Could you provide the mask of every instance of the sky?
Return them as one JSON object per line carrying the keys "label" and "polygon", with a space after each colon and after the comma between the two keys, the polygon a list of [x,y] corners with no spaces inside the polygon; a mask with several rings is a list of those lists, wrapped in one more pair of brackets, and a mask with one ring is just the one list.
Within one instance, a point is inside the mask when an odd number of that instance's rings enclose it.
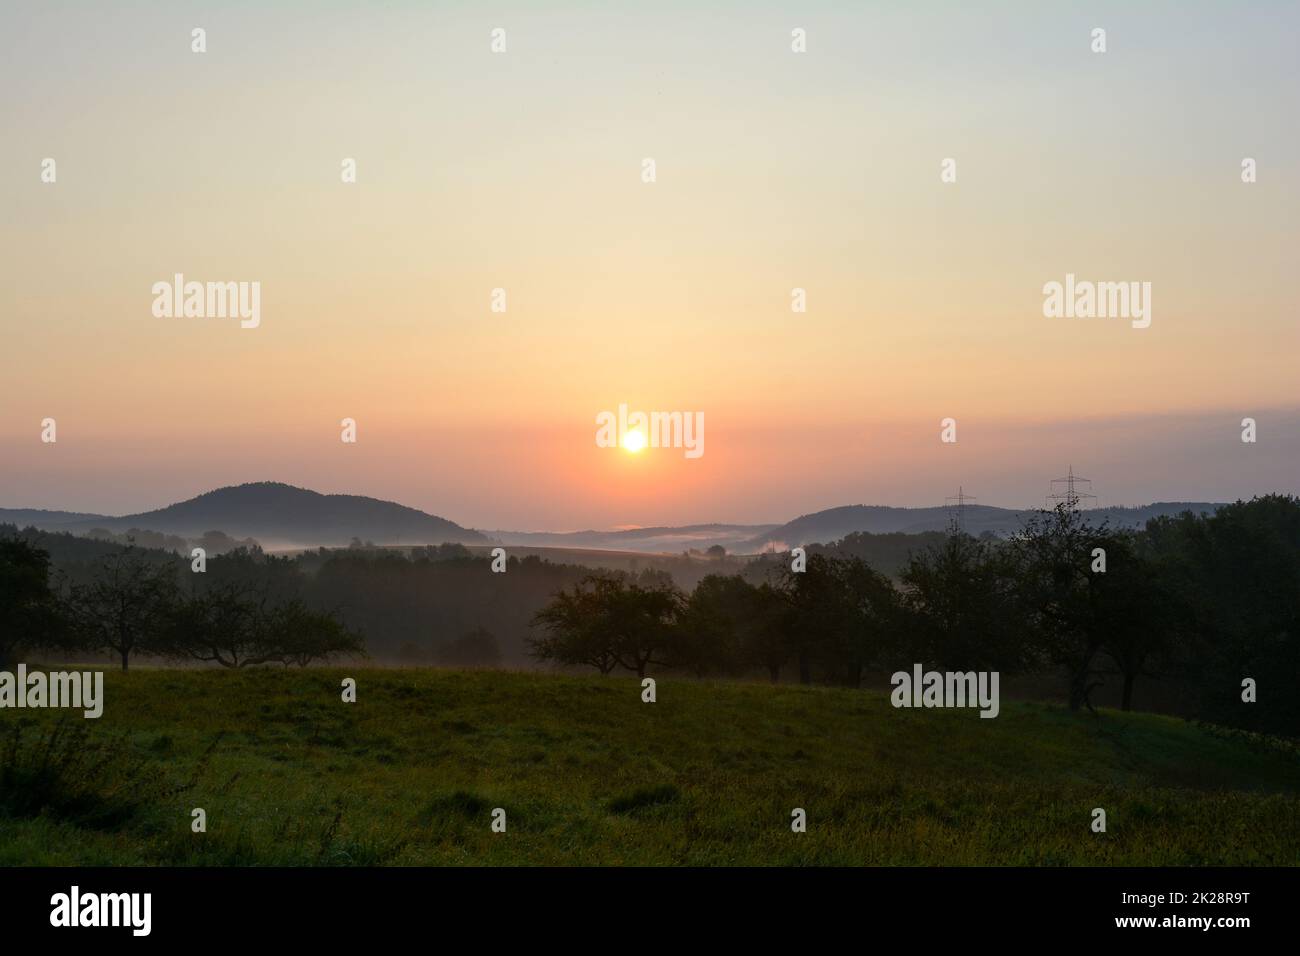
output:
{"label": "sky", "polygon": [[[1300,88],[1297,3],[473,3],[0,3],[0,478],[0,505],[131,514],[225,485],[268,480],[391,499],[482,529],[561,530],[707,522],[774,522],[844,503],[934,506],[961,487],[987,505],[1036,506],[1071,464],[1107,505],[1300,493],[1296,221],[1300,208]],[[596,415],[619,407],[704,415],[705,453],[597,447]],[[1044,317],[1044,285],[1070,274],[1081,280],[1150,282],[1152,321]],[[194,281],[260,283],[260,320],[154,315],[154,285],[179,273]],[[356,421],[356,443],[340,441],[342,419]],[[1257,181],[1242,183],[1243,158],[1256,160]],[[192,52],[193,28],[206,30],[206,53]],[[1257,441],[1240,440],[1245,417],[1256,419]],[[944,418],[956,421],[956,442],[940,441]],[[792,30],[806,31],[806,53],[792,52]],[[806,312],[791,311],[794,288],[806,290]],[[42,442],[43,419],[55,419],[57,441]],[[1106,52],[1092,52],[1094,28],[1106,30]],[[343,182],[343,160],[356,160],[356,182]],[[506,311],[492,311],[493,289],[505,289]],[[56,181],[42,182],[44,159],[55,159]]]}

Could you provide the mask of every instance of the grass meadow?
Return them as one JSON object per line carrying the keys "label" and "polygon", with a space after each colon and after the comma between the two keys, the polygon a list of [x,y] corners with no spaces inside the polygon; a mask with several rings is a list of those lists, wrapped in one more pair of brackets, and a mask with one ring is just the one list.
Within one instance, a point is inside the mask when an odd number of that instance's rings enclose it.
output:
{"label": "grass meadow", "polygon": [[[1050,703],[1004,701],[998,719],[980,719],[976,710],[894,710],[882,692],[661,678],[656,703],[643,703],[636,679],[489,671],[338,669],[218,671],[145,670],[107,674],[105,714],[96,722],[62,711],[0,711],[0,864],[9,865],[1096,865],[1294,865],[1300,858],[1300,757],[1292,746],[1149,714],[1075,714]],[[357,679],[357,703],[341,702],[343,677]],[[791,810],[807,812],[807,833],[791,832]],[[1107,810],[1107,833],[1090,830],[1095,807]],[[207,832],[191,832],[192,809],[206,811]],[[506,810],[506,833],[490,829],[495,807]]]}

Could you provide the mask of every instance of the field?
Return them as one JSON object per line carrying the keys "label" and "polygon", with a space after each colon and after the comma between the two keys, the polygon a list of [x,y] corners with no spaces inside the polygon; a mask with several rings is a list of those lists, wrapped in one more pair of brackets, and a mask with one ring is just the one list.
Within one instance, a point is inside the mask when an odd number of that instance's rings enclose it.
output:
{"label": "field", "polygon": [[[661,678],[656,704],[642,703],[637,680],[485,671],[296,669],[234,672],[146,670],[107,674],[105,715],[98,722],[47,711],[0,711],[0,865],[187,865],[643,864],[654,865],[888,864],[1103,865],[1295,864],[1300,858],[1300,759],[1293,748],[1159,716],[1103,711],[1099,718],[1047,704],[1004,700],[997,720],[980,719],[974,710],[893,710],[885,693]],[[342,703],[339,684],[346,675],[358,680],[357,703]],[[791,810],[807,811],[807,833],[791,833]],[[206,810],[207,832],[191,833],[191,810]],[[1089,829],[1095,807],[1107,810],[1107,833]],[[492,810],[506,809],[506,833],[491,831]]]}

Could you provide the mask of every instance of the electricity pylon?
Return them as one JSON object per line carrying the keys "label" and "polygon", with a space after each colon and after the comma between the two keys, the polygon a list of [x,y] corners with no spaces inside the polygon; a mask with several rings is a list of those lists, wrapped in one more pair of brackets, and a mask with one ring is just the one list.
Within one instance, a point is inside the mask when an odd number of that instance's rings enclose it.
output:
{"label": "electricity pylon", "polygon": [[[945,498],[945,508],[950,512],[950,532],[964,532],[964,509],[966,502],[973,502],[977,500],[974,496],[966,496],[962,487],[959,485],[958,495]],[[951,503],[956,502],[955,508]]]}
{"label": "electricity pylon", "polygon": [[[1091,480],[1073,474],[1072,464],[1066,477],[1051,480],[1052,493],[1046,497],[1049,507],[1055,507],[1055,503],[1065,501],[1070,511],[1079,510],[1080,502],[1084,500],[1097,500],[1097,496],[1091,493]],[[1087,491],[1077,490],[1076,484],[1089,486]],[[1064,485],[1066,489],[1062,492],[1057,490],[1059,485]]]}

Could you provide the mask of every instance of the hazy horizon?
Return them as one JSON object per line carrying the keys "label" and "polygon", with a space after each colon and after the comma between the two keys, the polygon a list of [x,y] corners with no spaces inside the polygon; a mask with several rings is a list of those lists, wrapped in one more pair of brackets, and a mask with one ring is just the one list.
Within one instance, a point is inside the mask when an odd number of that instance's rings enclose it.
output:
{"label": "hazy horizon", "polygon": [[[1269,493],[1300,494],[1292,463],[1300,459],[1300,409],[1258,415],[1261,436],[1276,431],[1278,436],[1252,445],[1241,443],[1239,421],[1222,415],[1164,416],[1157,420],[1118,419],[1104,422],[1047,423],[1009,428],[970,423],[970,432],[954,445],[942,445],[919,434],[911,437],[875,426],[890,449],[900,449],[928,469],[920,475],[889,473],[884,479],[865,470],[860,484],[827,480],[812,456],[807,494],[791,496],[786,511],[775,504],[762,475],[735,493],[709,496],[697,511],[684,510],[678,519],[545,522],[532,517],[501,488],[509,476],[499,476],[461,511],[420,484],[418,476],[378,489],[363,467],[353,468],[337,483],[310,463],[292,461],[299,449],[266,449],[266,473],[235,474],[235,469],[214,460],[201,469],[211,480],[178,477],[172,489],[88,488],[79,480],[29,490],[30,500],[17,499],[6,490],[0,507],[41,509],[123,516],[159,509],[222,487],[266,481],[281,482],[325,494],[359,495],[392,501],[480,530],[569,532],[703,524],[781,524],[800,515],[856,504],[911,508],[942,506],[959,486],[979,504],[1012,509],[1041,508],[1053,479],[1065,476],[1067,469],[1092,480],[1098,507],[1134,507],[1160,502],[1228,502]],[[658,461],[630,461],[622,454],[611,456],[615,466],[654,473],[644,480],[658,480],[663,469],[681,472],[710,458],[692,462],[666,449]],[[825,432],[803,434],[803,451],[841,462],[847,453],[829,453]],[[585,452],[589,438],[587,430],[569,436],[571,452]],[[400,435],[391,442],[377,442],[381,453],[400,454]],[[869,469],[866,441],[849,456]],[[1024,473],[1010,474],[1010,466],[1023,462]],[[579,514],[580,501],[563,502]],[[592,447],[597,462],[604,451]],[[1241,448],[1250,458],[1236,458]]]}
{"label": "hazy horizon", "polygon": [[[0,252],[8,272],[0,286],[0,506],[120,514],[152,510],[221,486],[266,480],[396,501],[474,528],[546,530],[713,523],[772,523],[842,504],[939,505],[960,486],[984,505],[1035,507],[1069,466],[1092,479],[1104,505],[1233,500],[1269,492],[1300,493],[1300,389],[1296,389],[1295,224],[1300,214],[1300,88],[1294,3],[1227,9],[1187,3],[849,8],[839,3],[714,5],[502,4],[287,6],[57,2],[8,14],[0,43],[1,127]],[[598,448],[594,418],[618,406],[703,413],[706,453]],[[1071,275],[1090,281],[1151,283],[1151,320],[1045,318],[1043,285]],[[259,282],[260,322],[154,316],[152,287],[178,274],[199,282]],[[956,419],[958,442],[940,443],[941,420]],[[807,53],[791,52],[791,29],[807,30]],[[357,421],[357,443],[340,442],[342,419]],[[1242,418],[1258,421],[1257,442],[1241,442]],[[40,442],[45,418],[57,420],[58,443]],[[1258,181],[1242,183],[1242,158],[1258,162]],[[191,52],[192,28],[206,29],[206,53]],[[1104,55],[1088,46],[1095,27],[1108,31]],[[57,160],[57,182],[41,182],[44,158]],[[806,290],[807,312],[791,312],[794,288]],[[507,52],[489,50],[496,27],[506,30]],[[356,183],[340,180],[343,160],[356,159]],[[944,159],[956,159],[957,181],[940,181]],[[490,310],[496,288],[508,293],[505,313]],[[642,182],[643,159],[655,159],[656,181]]]}

